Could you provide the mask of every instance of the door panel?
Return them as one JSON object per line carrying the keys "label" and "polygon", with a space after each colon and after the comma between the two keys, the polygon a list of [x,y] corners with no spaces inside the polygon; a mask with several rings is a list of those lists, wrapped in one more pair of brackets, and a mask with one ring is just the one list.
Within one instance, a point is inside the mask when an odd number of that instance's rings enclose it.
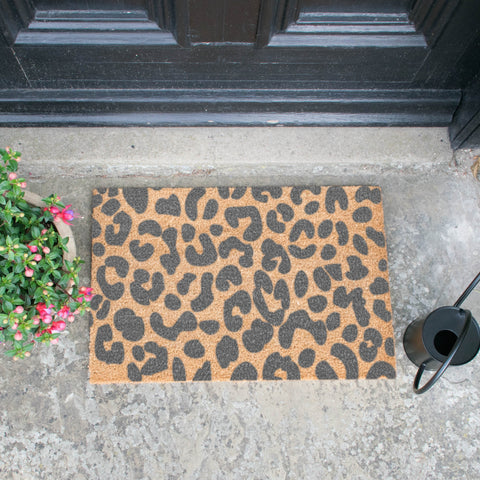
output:
{"label": "door panel", "polygon": [[[377,124],[434,124],[449,119],[458,103],[460,91],[477,69],[473,64],[478,57],[468,52],[478,52],[480,10],[469,0],[82,0],[0,0],[0,123],[11,121],[15,113],[22,112],[22,123],[30,112],[46,112],[42,118],[72,112],[81,114],[105,112],[157,112],[159,124],[168,124],[178,111],[207,114],[213,108],[217,114],[226,113],[231,123],[235,112],[290,112],[295,125],[301,112],[315,112],[305,122]],[[259,123],[269,120],[259,116]],[[270,97],[274,106],[267,105]]]}

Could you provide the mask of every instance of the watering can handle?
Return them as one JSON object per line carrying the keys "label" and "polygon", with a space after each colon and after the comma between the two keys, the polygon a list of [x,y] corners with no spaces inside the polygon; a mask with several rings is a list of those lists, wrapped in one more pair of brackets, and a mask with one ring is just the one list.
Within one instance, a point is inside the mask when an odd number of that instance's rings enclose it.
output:
{"label": "watering can handle", "polygon": [[453,358],[466,337],[469,328],[471,324],[472,316],[470,311],[460,309],[461,314],[465,315],[465,322],[460,335],[453,346],[447,358],[432,377],[421,387],[419,387],[420,381],[427,364],[424,361],[420,366],[415,378],[413,387],[414,393],[419,394],[424,393],[432,387],[443,374],[450,364]]}

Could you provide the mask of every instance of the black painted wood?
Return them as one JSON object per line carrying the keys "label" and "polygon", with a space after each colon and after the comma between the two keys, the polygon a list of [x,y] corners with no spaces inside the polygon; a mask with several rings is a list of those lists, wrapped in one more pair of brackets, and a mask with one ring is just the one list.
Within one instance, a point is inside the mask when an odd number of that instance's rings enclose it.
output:
{"label": "black painted wood", "polygon": [[[480,71],[480,8],[471,0],[246,0],[239,2],[227,0],[8,0],[0,0],[0,124],[31,124],[134,125],[260,124],[357,125],[447,125],[460,101],[461,89],[466,90],[460,111],[468,112],[472,78]],[[458,115],[458,132],[451,137],[459,138],[465,130]]]}

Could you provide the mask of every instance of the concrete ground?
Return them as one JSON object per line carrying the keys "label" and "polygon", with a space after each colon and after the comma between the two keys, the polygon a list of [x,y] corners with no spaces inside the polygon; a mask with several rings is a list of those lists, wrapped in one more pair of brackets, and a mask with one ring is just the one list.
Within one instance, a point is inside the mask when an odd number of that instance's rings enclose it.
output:
{"label": "concrete ground", "polygon": [[[480,183],[474,179],[470,169],[476,151],[451,152],[445,128],[271,128],[59,129],[0,129],[0,144],[23,152],[21,171],[31,190],[44,195],[56,192],[83,214],[74,227],[79,254],[86,259],[82,281],[89,283],[90,231],[90,190],[98,186],[180,186],[332,184],[376,184],[382,186],[388,247],[398,375],[394,380],[98,385],[88,383],[88,318],[78,319],[55,347],[37,349],[29,360],[14,362],[5,358],[0,364],[0,479],[208,479],[416,479],[480,479],[480,356],[465,366],[450,368],[437,385],[423,396],[413,395],[412,384],[416,369],[403,352],[402,337],[407,324],[439,306],[452,304],[480,269]],[[467,304],[480,320],[480,293],[474,292]]]}

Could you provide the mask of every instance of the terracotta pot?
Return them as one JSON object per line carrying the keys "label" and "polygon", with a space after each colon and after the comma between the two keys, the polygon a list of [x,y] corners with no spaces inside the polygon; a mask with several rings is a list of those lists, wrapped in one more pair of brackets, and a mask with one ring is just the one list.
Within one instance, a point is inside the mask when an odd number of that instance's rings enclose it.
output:
{"label": "terracotta pot", "polygon": [[[55,227],[61,236],[63,238],[68,237],[68,242],[67,244],[68,252],[64,252],[63,257],[64,261],[66,260],[72,262],[76,255],[76,246],[72,230],[71,230],[70,226],[64,223],[63,220],[60,219],[53,222]],[[42,201],[42,197],[34,193],[25,190],[24,198],[26,202],[38,207],[43,208],[45,207],[45,203]]]}

